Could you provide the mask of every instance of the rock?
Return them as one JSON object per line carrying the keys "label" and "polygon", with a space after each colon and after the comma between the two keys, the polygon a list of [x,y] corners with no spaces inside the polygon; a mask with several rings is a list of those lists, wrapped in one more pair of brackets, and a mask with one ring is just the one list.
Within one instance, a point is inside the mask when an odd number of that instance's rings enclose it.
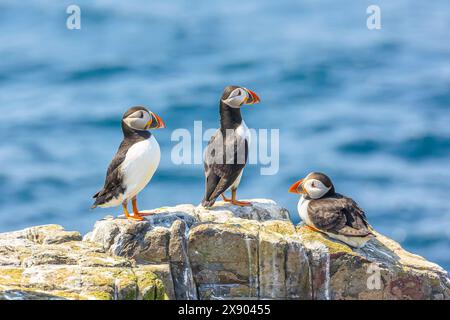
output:
{"label": "rock", "polygon": [[170,298],[174,299],[450,299],[450,282],[447,272],[438,266],[404,250],[395,242],[379,234],[364,247],[356,250],[300,225],[296,227],[291,223],[288,212],[271,200],[255,199],[251,207],[238,207],[219,202],[210,210],[190,205],[158,208],[144,223],[109,217],[96,222],[93,230],[80,241],[80,234],[65,231],[59,226],[43,226],[0,235],[0,297],[7,298],[44,299],[57,298],[154,299]]}
{"label": "rock", "polygon": [[175,220],[171,228],[171,232],[169,249],[170,265],[172,273],[172,277],[174,282],[175,292],[177,299],[188,300],[197,299],[197,292],[193,278],[192,271],[188,255],[187,242],[187,224],[182,220]]}
{"label": "rock", "polygon": [[258,237],[257,230],[247,229],[239,225],[227,224],[204,223],[198,225],[191,229],[188,245],[189,249],[188,253],[195,282],[198,287],[199,294],[201,298],[210,298],[219,297],[223,298],[244,297],[257,297],[258,273]]}
{"label": "rock", "polygon": [[336,242],[321,234],[310,230],[300,225],[296,230],[303,237],[303,243],[307,249],[311,266],[313,286],[313,298],[318,299],[412,299],[450,299],[450,280],[446,271],[439,266],[426,260],[422,257],[407,252],[396,242],[376,232],[376,238],[368,243],[362,248],[354,250],[342,243]]}
{"label": "rock", "polygon": [[36,243],[43,244],[58,244],[67,242],[72,241],[77,241],[82,240],[81,234],[76,231],[65,231],[63,227],[58,225],[46,225],[38,228],[34,227],[26,229],[25,230],[28,239]]}
{"label": "rock", "polygon": [[107,254],[101,246],[95,243],[82,242],[80,233],[66,231],[60,226],[50,225],[34,227],[11,233],[0,234],[0,299],[165,299],[174,297],[172,282],[169,267],[156,265],[146,266],[137,265],[133,260]]}

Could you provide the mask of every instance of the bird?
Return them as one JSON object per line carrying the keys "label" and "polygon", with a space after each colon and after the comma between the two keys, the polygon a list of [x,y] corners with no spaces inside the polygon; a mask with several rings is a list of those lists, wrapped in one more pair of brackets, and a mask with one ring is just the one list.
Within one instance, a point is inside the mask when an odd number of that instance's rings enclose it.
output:
{"label": "bird", "polygon": [[[244,105],[250,105],[259,103],[260,99],[256,93],[249,89],[238,86],[232,85],[225,88],[221,97],[219,105],[220,119],[220,127],[210,139],[205,152],[204,162],[205,184],[205,194],[202,202],[202,206],[207,208],[212,207],[219,196],[222,196],[223,200],[238,206],[250,206],[251,202],[240,201],[236,199],[236,192],[241,180],[244,167],[247,161],[250,139],[250,132],[241,115],[241,107]],[[231,198],[225,197],[224,192],[231,188]]]}
{"label": "bird", "polygon": [[[128,109],[123,115],[121,123],[123,135],[123,139],[114,157],[108,167],[103,188],[92,197],[96,200],[91,208],[102,207],[104,208],[122,205],[126,219],[141,221],[146,219],[143,216],[153,213],[140,213],[137,207],[137,194],[149,183],[158,167],[161,155],[159,145],[153,134],[147,130],[165,128],[165,124],[159,116],[142,106],[135,106]],[[129,200],[132,200],[133,215],[130,215],[127,206]]]}
{"label": "bird", "polygon": [[374,237],[373,230],[369,224],[365,213],[354,200],[350,198],[335,192],[335,188],[331,180],[326,174],[319,172],[311,172],[303,179],[297,181],[289,187],[289,192],[301,195],[297,208],[299,215],[306,225],[311,229],[325,234],[331,238],[336,239],[352,247],[357,248],[361,247],[368,241]]}

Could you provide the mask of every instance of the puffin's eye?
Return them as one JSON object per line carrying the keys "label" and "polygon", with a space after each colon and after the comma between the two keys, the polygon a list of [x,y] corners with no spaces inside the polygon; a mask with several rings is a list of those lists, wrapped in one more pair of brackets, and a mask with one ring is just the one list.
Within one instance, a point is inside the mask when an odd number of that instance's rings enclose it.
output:
{"label": "puffin's eye", "polygon": [[139,118],[143,118],[144,116],[144,112],[141,111],[139,117]]}

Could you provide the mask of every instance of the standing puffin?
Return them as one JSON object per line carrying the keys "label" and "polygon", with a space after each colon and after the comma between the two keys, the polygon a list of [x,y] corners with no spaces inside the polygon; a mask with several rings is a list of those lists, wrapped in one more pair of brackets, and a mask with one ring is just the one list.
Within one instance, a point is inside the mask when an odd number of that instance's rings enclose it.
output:
{"label": "standing puffin", "polygon": [[[237,86],[227,86],[224,91],[220,100],[220,127],[211,138],[206,149],[204,165],[206,182],[205,189],[205,194],[202,204],[205,207],[211,207],[215,202],[217,197],[222,196],[223,200],[239,206],[250,206],[252,203],[236,200],[236,192],[242,176],[243,170],[248,158],[248,151],[250,140],[250,133],[248,128],[242,118],[240,108],[244,105],[256,104],[260,102],[260,98],[252,91],[246,88]],[[232,199],[224,197],[224,192],[231,187]]]}
{"label": "standing puffin", "polygon": [[[161,128],[165,128],[165,125],[161,118],[152,112],[141,106],[136,106],[127,110],[122,118],[122,129],[124,137],[116,154],[110,164],[108,168],[103,189],[96,193],[93,197],[95,201],[91,208],[102,207],[113,207],[122,204],[126,219],[139,220],[145,220],[142,216],[149,214],[140,213],[137,208],[136,199],[137,194],[148,184],[156,170],[160,161],[160,147],[154,136],[147,130]],[[127,208],[127,202],[131,199],[134,216],[130,215]]]}
{"label": "standing puffin", "polygon": [[374,236],[368,223],[364,211],[357,204],[354,200],[337,193],[330,178],[325,174],[317,172],[312,172],[303,179],[296,182],[290,187],[289,192],[302,195],[297,206],[300,217],[310,229],[324,233],[330,237],[341,241],[352,247],[361,247]]}

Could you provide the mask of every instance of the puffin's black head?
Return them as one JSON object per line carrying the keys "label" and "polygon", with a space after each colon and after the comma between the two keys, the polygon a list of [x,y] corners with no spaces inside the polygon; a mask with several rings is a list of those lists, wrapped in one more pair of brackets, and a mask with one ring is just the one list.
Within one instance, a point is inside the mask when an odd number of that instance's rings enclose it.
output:
{"label": "puffin's black head", "polygon": [[154,113],[148,110],[142,106],[136,106],[127,110],[124,114],[122,118],[122,122],[126,125],[132,129],[137,130],[147,130],[152,129],[165,128],[165,125],[162,119]]}
{"label": "puffin's black head", "polygon": [[227,86],[224,90],[223,94],[220,100],[227,105],[233,108],[239,108],[243,105],[255,104],[260,102],[260,98],[253,91],[243,87],[235,86]]}
{"label": "puffin's black head", "polygon": [[297,181],[289,188],[289,192],[297,194],[306,194],[313,199],[319,199],[323,197],[328,194],[331,194],[335,192],[333,183],[330,178],[326,175],[322,173],[318,172],[312,172],[303,179]]}

